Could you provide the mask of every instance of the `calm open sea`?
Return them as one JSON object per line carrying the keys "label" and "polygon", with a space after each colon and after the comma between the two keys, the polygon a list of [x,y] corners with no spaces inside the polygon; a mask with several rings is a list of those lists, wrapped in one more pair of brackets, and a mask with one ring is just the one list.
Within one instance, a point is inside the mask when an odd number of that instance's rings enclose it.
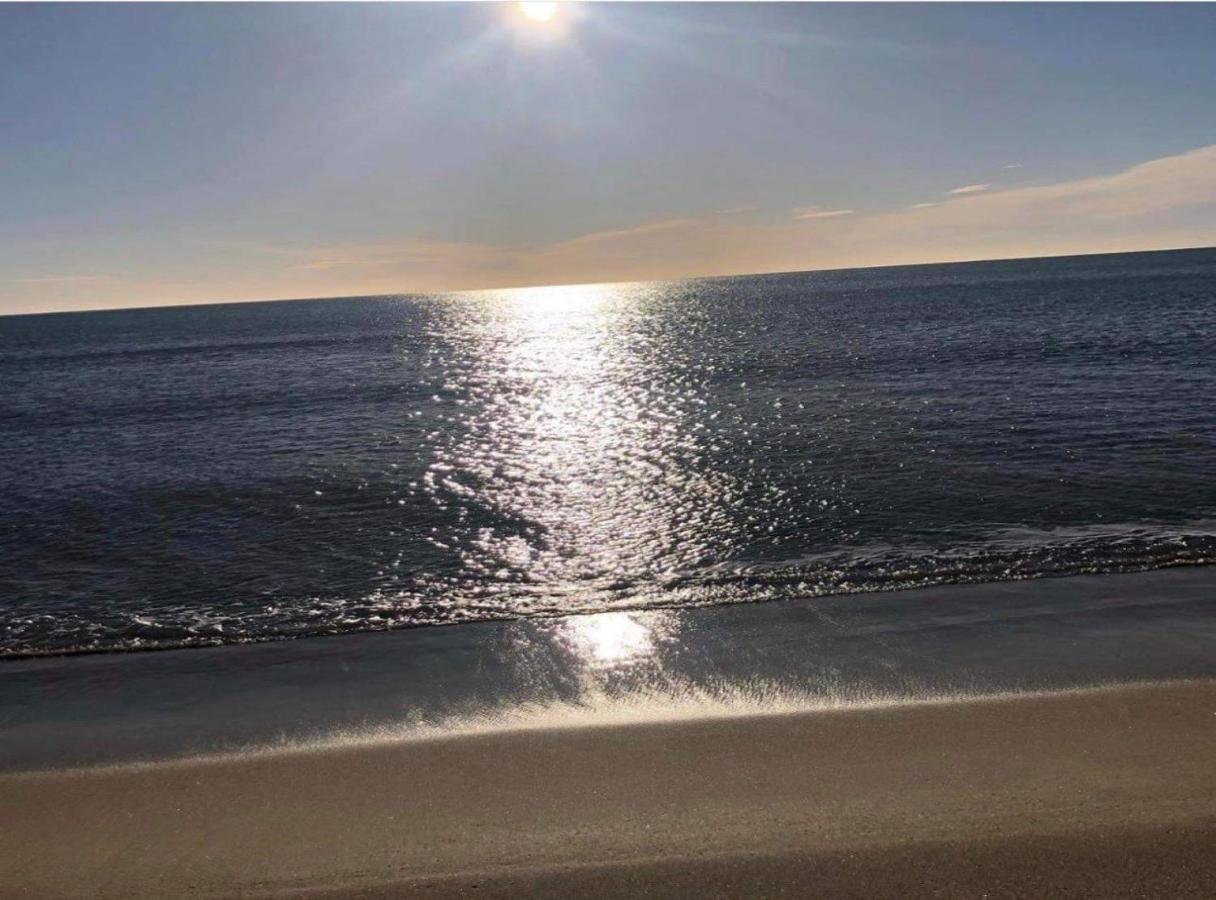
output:
{"label": "calm open sea", "polygon": [[1216,249],[432,296],[379,297],[0,318],[0,653],[15,654],[210,644],[476,620],[638,608],[727,604],[1216,562]]}

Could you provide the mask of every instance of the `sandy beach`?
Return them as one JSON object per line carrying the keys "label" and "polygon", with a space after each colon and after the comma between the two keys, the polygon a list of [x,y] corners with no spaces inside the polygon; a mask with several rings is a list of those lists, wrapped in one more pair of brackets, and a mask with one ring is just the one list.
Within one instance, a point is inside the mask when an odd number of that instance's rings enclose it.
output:
{"label": "sandy beach", "polygon": [[794,896],[812,893],[834,896],[1208,896],[1216,877],[1216,683],[1203,681],[986,700],[622,726],[519,731],[142,765],[0,776],[0,880],[7,896],[586,896]]}

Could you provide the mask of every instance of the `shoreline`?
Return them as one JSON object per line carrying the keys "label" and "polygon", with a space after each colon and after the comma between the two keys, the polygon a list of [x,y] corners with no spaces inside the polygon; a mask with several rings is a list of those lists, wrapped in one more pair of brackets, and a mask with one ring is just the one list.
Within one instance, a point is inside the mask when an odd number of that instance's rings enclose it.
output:
{"label": "shoreline", "polygon": [[989,587],[1074,579],[1103,579],[1124,576],[1148,576],[1180,570],[1216,570],[1216,561],[1204,559],[1179,561],[1157,566],[1099,571],[1053,572],[1003,579],[972,581],[943,581],[939,583],[917,583],[905,586],[887,586],[793,597],[668,605],[629,604],[607,609],[561,613],[545,613],[522,616],[506,615],[464,620],[419,622],[384,628],[371,628],[328,632],[275,634],[227,641],[212,639],[185,640],[178,643],[15,651],[0,649],[0,666],[20,662],[134,654],[164,653],[256,646],[307,640],[393,635],[417,630],[531,622],[542,623],[614,613],[638,614],[710,609],[732,606],[757,606],[830,602],[888,594],[925,594],[944,590],[969,589],[982,590]]}
{"label": "shoreline", "polygon": [[1109,686],[1216,678],[1216,568],[1190,567],[1145,573],[958,586],[788,602],[613,613],[436,628],[155,653],[111,654],[6,661],[0,681],[0,773],[241,754],[257,747],[332,744],[334,738],[395,739],[420,733],[665,720],[893,704],[964,697],[1037,694]]}
{"label": "shoreline", "polygon": [[[411,896],[504,895],[533,879],[551,896],[575,896],[607,876],[621,893],[646,887],[661,896],[700,884],[721,888],[745,877],[805,887],[821,876],[844,888],[864,875],[870,896],[896,896],[900,857],[957,885],[985,870],[974,859],[1019,860],[1029,868],[1011,878],[1045,877],[1047,887],[1063,885],[1072,867],[1035,868],[1032,861],[1063,839],[1108,863],[1138,852],[1158,861],[1157,846],[1189,861],[1165,875],[1181,894],[1216,876],[1216,856],[1195,853],[1216,835],[1216,680],[1064,694],[592,728],[499,732],[444,740],[326,748],[289,754],[135,768],[0,775],[1,880],[17,896],[152,896],[193,892],[206,896]],[[1087,880],[1094,891],[1118,896],[1120,883],[1094,862]],[[1118,834],[1142,835],[1126,854]]]}

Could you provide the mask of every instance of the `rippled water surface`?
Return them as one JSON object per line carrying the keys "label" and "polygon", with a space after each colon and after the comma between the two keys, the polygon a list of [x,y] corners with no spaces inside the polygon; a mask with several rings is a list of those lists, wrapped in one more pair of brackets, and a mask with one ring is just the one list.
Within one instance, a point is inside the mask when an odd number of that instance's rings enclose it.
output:
{"label": "rippled water surface", "polygon": [[771,600],[945,583],[1144,569],[1216,559],[1216,250],[638,284],[547,288],[436,297],[389,297],[1,318],[0,330],[0,649],[9,653],[178,645],[585,611]]}

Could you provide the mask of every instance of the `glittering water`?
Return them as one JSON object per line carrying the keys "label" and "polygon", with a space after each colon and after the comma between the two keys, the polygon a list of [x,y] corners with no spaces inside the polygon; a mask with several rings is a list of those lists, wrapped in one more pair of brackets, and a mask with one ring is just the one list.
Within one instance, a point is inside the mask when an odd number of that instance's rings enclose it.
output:
{"label": "glittering water", "polygon": [[1145,569],[1216,559],[1216,250],[657,283],[549,288],[438,297],[395,297],[0,318],[0,649],[8,653],[170,646],[584,611],[759,601],[946,583]]}

